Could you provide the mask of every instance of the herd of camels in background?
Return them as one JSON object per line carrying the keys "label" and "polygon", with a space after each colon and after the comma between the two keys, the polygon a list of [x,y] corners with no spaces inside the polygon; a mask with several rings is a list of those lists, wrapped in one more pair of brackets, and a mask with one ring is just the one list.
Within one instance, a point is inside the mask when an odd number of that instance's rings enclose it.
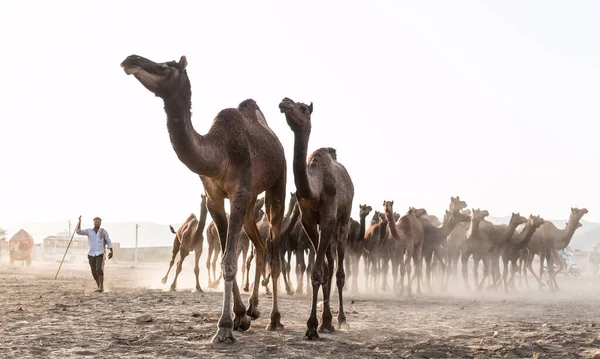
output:
{"label": "herd of camels in background", "polygon": [[[355,190],[350,176],[338,159],[334,148],[320,148],[308,155],[313,106],[283,98],[279,107],[294,135],[293,172],[296,191],[291,194],[286,213],[286,160],[283,147],[254,100],[249,99],[219,112],[207,134],[201,136],[193,128],[191,120],[191,85],[186,71],[187,59],[183,56],[177,61],[157,63],[137,55],[130,55],[120,64],[126,74],[132,75],[147,89],[163,100],[171,143],[180,161],[199,177],[204,187],[199,218],[192,213],[178,230],[174,229],[173,254],[168,271],[162,281],[166,282],[177,255],[179,259],[171,289],[175,289],[183,261],[193,250],[195,257],[196,290],[201,291],[199,280],[199,262],[204,240],[203,234],[208,212],[212,218],[206,232],[209,249],[208,270],[209,286],[215,287],[223,277],[224,285],[222,312],[213,343],[231,343],[235,341],[233,330],[245,331],[258,316],[259,286],[272,282],[272,307],[268,330],[283,330],[278,303],[279,274],[283,274],[286,293],[293,294],[290,283],[291,257],[295,253],[297,284],[296,293],[302,293],[305,273],[307,291],[312,290],[311,312],[307,322],[306,339],[318,339],[320,334],[334,331],[330,301],[334,272],[339,296],[338,328],[347,324],[342,301],[347,272],[350,277],[350,290],[357,291],[358,263],[363,259],[368,290],[388,290],[388,274],[391,266],[394,292],[412,294],[412,284],[415,280],[418,294],[423,283],[430,291],[434,282],[444,291],[450,282],[457,279],[459,259],[465,284],[469,290],[467,262],[472,257],[475,288],[481,291],[487,279],[492,290],[502,285],[505,291],[515,289],[514,276],[517,271],[526,275],[527,267],[542,288],[542,265],[547,261],[549,274],[548,284],[551,290],[558,290],[553,262],[557,259],[557,250],[567,246],[587,209],[572,208],[566,228],[561,230],[538,216],[524,217],[514,212],[508,225],[496,225],[486,220],[489,211],[477,209],[467,210],[467,202],[453,196],[442,221],[423,209],[411,208],[403,215],[394,212],[394,201],[384,201],[380,212],[367,205],[360,205],[359,221],[350,218]],[[243,253],[242,276],[245,291],[249,291],[250,261],[255,263],[255,278],[247,309],[242,301],[236,277],[239,255]],[[321,288],[323,297],[323,310],[320,326],[317,317],[318,292]],[[540,258],[540,276],[533,273],[532,264],[535,255]],[[216,260],[222,251],[221,277],[216,277]],[[229,198],[230,212],[225,213],[224,198]],[[483,277],[479,279],[479,262],[483,263]]]}

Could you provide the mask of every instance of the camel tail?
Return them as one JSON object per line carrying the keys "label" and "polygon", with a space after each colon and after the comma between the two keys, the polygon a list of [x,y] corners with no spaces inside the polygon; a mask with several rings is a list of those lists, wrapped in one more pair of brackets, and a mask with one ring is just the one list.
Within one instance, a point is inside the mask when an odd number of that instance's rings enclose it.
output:
{"label": "camel tail", "polygon": [[173,225],[169,225],[169,227],[172,233],[175,234],[176,234],[176,232],[172,226]]}

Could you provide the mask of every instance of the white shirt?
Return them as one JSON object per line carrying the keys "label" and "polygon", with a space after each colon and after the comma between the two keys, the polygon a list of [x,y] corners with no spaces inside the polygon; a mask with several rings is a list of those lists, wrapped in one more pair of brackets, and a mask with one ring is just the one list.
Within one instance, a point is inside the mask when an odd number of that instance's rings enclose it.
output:
{"label": "white shirt", "polygon": [[[109,249],[112,249],[112,243],[109,236],[107,231],[101,227],[98,231],[98,233],[92,228],[82,230],[78,228],[75,232],[79,235],[86,235],[88,238],[88,245],[89,249],[88,254],[90,256],[96,256],[104,254],[104,240],[106,240],[107,245]],[[103,233],[104,239],[99,236]]]}

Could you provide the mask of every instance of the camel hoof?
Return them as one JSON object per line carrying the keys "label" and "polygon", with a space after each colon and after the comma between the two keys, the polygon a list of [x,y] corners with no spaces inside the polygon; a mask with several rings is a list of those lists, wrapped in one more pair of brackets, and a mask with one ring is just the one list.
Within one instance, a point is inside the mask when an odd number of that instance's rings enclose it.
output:
{"label": "camel hoof", "polygon": [[223,328],[221,327],[212,339],[212,342],[216,344],[232,344],[236,342],[236,340],[234,336],[233,337],[233,332],[231,328]]}
{"label": "camel hoof", "polygon": [[287,290],[287,295],[291,295],[290,296],[295,294],[294,291],[293,291],[290,289]]}
{"label": "camel hoof", "polygon": [[196,293],[204,293],[204,291],[199,287],[196,288]]}
{"label": "camel hoof", "polygon": [[163,277],[161,280],[162,285],[163,284],[166,284],[167,280],[167,277]]}
{"label": "camel hoof", "polygon": [[219,282],[214,282],[210,284],[209,287],[209,288],[214,289],[218,288]]}
{"label": "camel hoof", "polygon": [[330,323],[328,324],[322,324],[319,329],[318,332],[323,333],[333,333],[335,330],[334,326]]}
{"label": "camel hoof", "polygon": [[250,305],[246,313],[251,319],[251,320],[255,320],[259,318],[260,316],[260,311],[251,304]]}
{"label": "camel hoof", "polygon": [[297,288],[299,289],[296,289],[295,293],[299,295],[303,295],[303,291],[302,288]]}
{"label": "camel hoof", "polygon": [[269,331],[280,331],[284,329],[284,327],[278,320],[276,321],[271,321],[271,323],[265,328]]}
{"label": "camel hoof", "polygon": [[266,295],[267,297],[271,297],[272,296],[272,292],[271,291],[267,289],[266,291]]}
{"label": "camel hoof", "polygon": [[245,286],[243,289],[244,292],[249,292],[249,286]]}
{"label": "camel hoof", "polygon": [[338,330],[349,330],[350,328],[349,324],[345,320],[339,321],[338,319]]}
{"label": "camel hoof", "polygon": [[176,291],[176,287],[175,286],[171,286],[170,289],[170,291],[175,292]]}
{"label": "camel hoof", "polygon": [[319,338],[319,336],[315,328],[312,329],[307,329],[306,333],[305,334],[304,339],[309,340],[318,340]]}
{"label": "camel hoof", "polygon": [[234,319],[234,330],[236,330],[242,332],[246,331],[250,328],[251,324],[251,319],[247,315],[239,316],[236,315]]}

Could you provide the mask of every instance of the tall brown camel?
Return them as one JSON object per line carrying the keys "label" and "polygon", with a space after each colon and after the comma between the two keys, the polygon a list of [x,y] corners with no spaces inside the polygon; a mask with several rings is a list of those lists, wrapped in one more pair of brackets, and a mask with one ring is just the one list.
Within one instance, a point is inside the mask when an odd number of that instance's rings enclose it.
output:
{"label": "tall brown camel", "polygon": [[447,256],[445,252],[447,239],[449,235],[459,223],[469,222],[471,218],[469,215],[461,213],[460,210],[446,211],[441,226],[436,226],[429,221],[426,210],[420,209],[414,211],[423,228],[424,233],[423,252],[423,256],[426,267],[426,285],[429,292],[432,292],[431,281],[431,267],[434,254],[442,267],[442,279],[445,273],[445,269],[444,258]]}
{"label": "tall brown camel", "polygon": [[346,321],[343,306],[343,288],[345,280],[344,264],[345,248],[349,230],[349,223],[354,193],[354,187],[350,176],[344,166],[337,161],[336,149],[330,148],[321,148],[314,151],[307,160],[307,150],[311,129],[311,116],[314,106],[295,102],[288,98],[284,98],[279,105],[281,112],[285,114],[286,121],[294,134],[294,150],[293,169],[298,201],[301,213],[303,226],[316,251],[315,266],[312,273],[313,293],[311,313],[307,323],[306,338],[311,339],[318,338],[317,328],[318,324],[317,313],[318,290],[323,286],[323,312],[320,332],[330,332],[334,331],[330,306],[330,292],[334,266],[334,256],[331,246],[335,243],[337,250],[337,270],[336,277],[339,299],[339,308],[338,321],[340,328]]}
{"label": "tall brown camel", "polygon": [[[222,271],[225,282],[222,313],[213,342],[234,343],[233,329],[246,330],[251,326],[250,318],[259,318],[258,303],[258,280],[256,280],[247,312],[242,300],[236,281],[237,265],[236,248],[242,225],[257,249],[256,279],[261,274],[265,249],[254,220],[252,210],[259,194],[265,192],[265,213],[271,224],[270,236],[275,250],[279,251],[279,237],[285,204],[286,164],[284,149],[276,135],[269,127],[257,104],[251,99],[245,100],[236,108],[224,109],[218,113],[207,135],[200,135],[194,130],[191,120],[191,85],[186,71],[187,59],[183,55],[179,61],[157,63],[137,55],[130,55],[121,64],[126,74],[134,76],[146,89],[163,99],[167,118],[167,127],[172,145],[179,159],[194,173],[199,175],[208,198],[207,207],[217,227],[223,252]],[[268,329],[281,329],[276,281],[280,272],[279,256],[272,256],[272,265],[274,278],[271,319]],[[230,217],[227,221],[224,204],[224,198],[230,199]],[[235,317],[232,319],[232,300]]]}
{"label": "tall brown camel", "polygon": [[[526,285],[529,289],[529,287],[527,276],[527,270],[528,272],[527,264],[530,254],[532,255],[531,259],[533,262],[533,254],[531,254],[529,248],[525,247],[520,250],[518,257],[518,261],[517,272],[519,275],[519,286],[522,287],[522,277],[524,277]],[[578,223],[577,228],[583,227],[582,223]],[[568,222],[565,223],[565,228],[569,227],[568,226]],[[540,286],[544,285],[540,282]]]}
{"label": "tall brown camel", "polygon": [[[571,208],[570,216],[565,229],[558,229],[553,223],[546,221],[533,235],[527,247],[529,255],[525,264],[538,283],[541,290],[543,285],[542,280],[544,259],[547,263],[549,279],[548,283],[551,291],[560,290],[555,279],[557,273],[554,269],[554,262],[557,250],[566,248],[569,244],[576,230],[579,226],[580,221],[583,216],[589,212],[586,208]],[[533,259],[536,254],[540,256],[540,276],[536,277],[532,267]]]}
{"label": "tall brown camel", "polygon": [[396,253],[393,253],[400,262],[401,277],[400,282],[400,290],[403,291],[404,283],[403,274],[405,268],[407,275],[407,295],[412,295],[411,275],[412,271],[411,260],[414,262],[417,275],[417,294],[421,294],[422,260],[422,253],[424,238],[423,227],[416,217],[414,208],[411,209],[395,223],[393,223],[394,218],[393,215],[393,201],[383,201],[384,210],[388,222],[392,222],[389,226],[391,233],[396,242]]}
{"label": "tall brown camel", "polygon": [[203,246],[204,238],[203,233],[206,222],[207,212],[206,206],[207,202],[206,196],[201,193],[200,219],[198,220],[194,213],[190,214],[178,230],[176,232],[171,225],[170,230],[175,236],[172,249],[172,256],[167,273],[161,280],[163,284],[166,284],[169,273],[175,261],[176,256],[179,252],[180,257],[177,265],[175,277],[170,287],[172,291],[176,291],[177,279],[182,269],[183,262],[192,250],[195,252],[195,265],[194,270],[196,282],[196,292],[202,292],[199,280],[199,260],[203,250]]}
{"label": "tall brown camel", "polygon": [[[216,263],[221,253],[221,246],[218,231],[214,221],[211,221],[207,228],[208,255],[207,258],[206,265],[208,277],[208,288],[217,288],[222,277],[222,272],[217,278],[216,274]],[[250,240],[247,234],[242,230],[239,237],[236,249],[236,258],[239,258],[240,254],[243,254],[242,279],[243,283],[246,272],[245,262],[246,263]],[[264,204],[264,196],[256,201],[253,210],[253,215],[256,223],[261,221],[264,214],[262,207]],[[229,219],[229,215],[226,213],[227,219]],[[211,276],[211,268],[212,270],[212,279]],[[248,291],[246,287],[244,291]]]}
{"label": "tall brown camel", "polygon": [[501,245],[500,252],[503,262],[503,271],[501,281],[502,279],[505,292],[509,292],[508,276],[509,272],[508,263],[511,263],[511,277],[510,284],[514,290],[514,275],[517,269],[517,261],[519,258],[519,253],[522,249],[526,248],[531,238],[535,232],[544,222],[544,220],[538,216],[530,215],[522,229],[511,236],[506,242]]}
{"label": "tall brown camel", "polygon": [[359,223],[351,218],[350,230],[348,236],[346,258],[345,263],[347,263],[346,271],[346,275],[351,277],[351,291],[355,293],[358,291],[358,276],[359,260],[363,252],[365,240],[366,222],[366,218],[372,210],[371,206],[359,204]]}

